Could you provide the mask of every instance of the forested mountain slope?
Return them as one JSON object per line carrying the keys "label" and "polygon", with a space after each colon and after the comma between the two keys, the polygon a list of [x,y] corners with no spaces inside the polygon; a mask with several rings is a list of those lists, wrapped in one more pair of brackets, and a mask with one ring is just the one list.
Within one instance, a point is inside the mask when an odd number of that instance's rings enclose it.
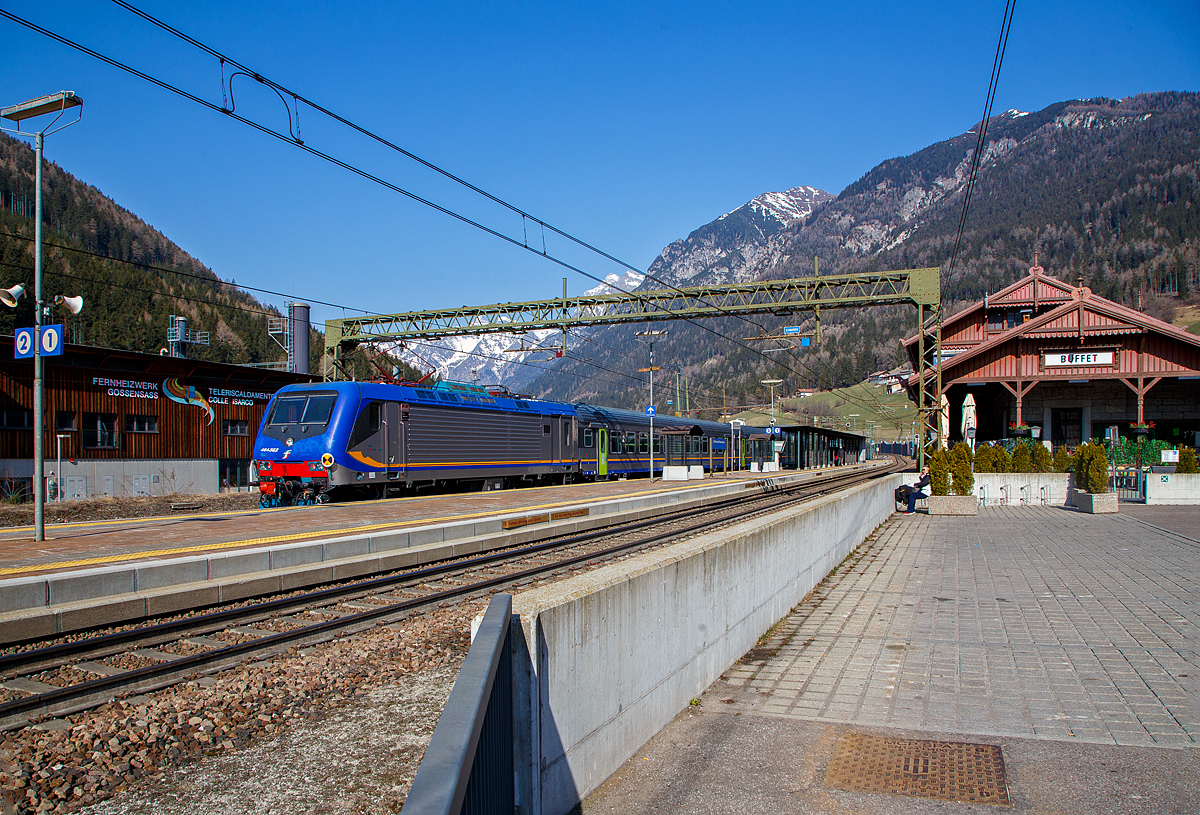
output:
{"label": "forested mountain slope", "polygon": [[[817,204],[808,217],[790,221],[768,236],[732,230],[726,244],[701,246],[698,237],[720,235],[717,221],[670,245],[650,269],[653,275],[676,286],[812,275],[816,257],[822,274],[941,266],[944,302],[950,313],[1026,274],[1036,255],[1046,272],[1076,284],[1081,279],[1104,297],[1160,315],[1195,296],[1200,242],[1200,94],[1168,92],[1127,98],[1061,102],[1034,113],[1009,111],[992,118],[958,260],[946,275],[977,133],[973,129],[911,155],[882,162],[834,198]],[[898,363],[897,340],[915,332],[915,309],[879,308],[824,314],[821,346],[762,354],[748,349],[769,347],[742,339],[784,325],[783,319],[719,320],[700,326],[674,322],[670,337],[656,345],[656,363],[677,368],[692,384],[694,404],[739,404],[765,394],[759,379],[785,378],[785,388],[841,386],[862,380],[869,372]],[[644,357],[627,327],[597,330],[557,374],[543,374],[529,386],[535,394],[560,398],[591,398],[633,406],[645,402]],[[690,243],[726,261],[702,268],[691,258],[679,259]],[[662,287],[648,279],[642,289]],[[736,340],[717,339],[712,329]]]}
{"label": "forested mountain slope", "polygon": [[[232,286],[223,285],[215,274],[160,233],[93,187],[77,179],[50,161],[43,166],[43,293],[48,300],[58,293],[83,294],[84,312],[74,317],[64,310],[55,310],[53,320],[65,323],[69,342],[154,353],[165,345],[170,314],[186,316],[192,329],[211,332],[210,346],[188,346],[189,357],[219,362],[248,363],[282,360],[286,355],[267,333],[267,316],[280,316],[277,308],[266,306]],[[28,290],[16,309],[0,308],[0,333],[33,324],[33,224],[35,181],[34,153],[27,143],[0,134],[0,279],[3,289],[22,282]],[[179,275],[150,267],[180,270]]]}

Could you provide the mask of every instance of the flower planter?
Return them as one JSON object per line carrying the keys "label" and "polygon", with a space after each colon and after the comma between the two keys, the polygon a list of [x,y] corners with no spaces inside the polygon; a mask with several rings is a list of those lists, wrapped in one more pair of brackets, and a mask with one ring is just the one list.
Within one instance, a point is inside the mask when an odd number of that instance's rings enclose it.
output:
{"label": "flower planter", "polygon": [[927,499],[928,515],[968,516],[978,514],[978,502],[975,496],[971,495],[962,496],[954,495],[939,496],[934,494]]}
{"label": "flower planter", "polygon": [[1044,494],[1047,504],[1059,506],[1069,505],[1072,483],[1072,473],[975,473],[975,491],[980,503],[986,506],[1001,506],[1018,507],[1041,506]]}
{"label": "flower planter", "polygon": [[1095,514],[1109,514],[1118,512],[1118,501],[1116,493],[1090,493],[1076,489],[1073,493],[1074,506],[1084,512]]}

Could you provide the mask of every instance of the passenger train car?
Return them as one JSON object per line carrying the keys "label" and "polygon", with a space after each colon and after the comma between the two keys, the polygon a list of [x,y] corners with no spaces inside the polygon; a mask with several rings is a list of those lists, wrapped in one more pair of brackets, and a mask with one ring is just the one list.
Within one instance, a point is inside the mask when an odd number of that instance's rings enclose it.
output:
{"label": "passenger train car", "polygon": [[[275,395],[268,406],[253,449],[262,506],[397,495],[423,487],[436,487],[454,483],[488,489],[649,474],[650,462],[649,416],[631,411],[497,395],[477,386],[443,382],[431,387],[360,382],[329,382],[286,386]],[[724,470],[730,427],[717,422],[663,417],[655,422],[654,459],[656,473],[668,458],[672,463]]]}

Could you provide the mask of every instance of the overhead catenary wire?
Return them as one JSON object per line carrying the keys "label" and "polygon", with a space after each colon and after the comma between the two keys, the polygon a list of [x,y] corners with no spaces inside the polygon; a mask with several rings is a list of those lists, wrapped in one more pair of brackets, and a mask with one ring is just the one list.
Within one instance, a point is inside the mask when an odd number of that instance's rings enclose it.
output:
{"label": "overhead catenary wire", "polygon": [[[228,63],[240,69],[240,73],[249,76],[273,90],[283,99],[283,95],[290,95],[297,103],[302,102],[315,110],[505,208],[521,217],[523,235],[519,246],[558,263],[547,251],[545,235],[547,229],[571,242],[668,289],[683,294],[682,289],[649,273],[535,216],[523,209],[475,185],[461,177],[419,156],[376,133],[336,113],[322,105],[250,68],[227,54],[219,51],[124,0],[112,0],[115,4],[219,60],[222,67],[222,91],[224,100],[225,88],[224,65]],[[525,222],[527,218],[542,228],[542,249],[540,253],[534,247],[530,247]],[[805,369],[808,374],[819,380],[824,378],[803,363],[795,353],[789,351],[788,356]],[[765,330],[765,326],[741,314],[733,314],[737,319]],[[610,285],[596,277],[573,267],[567,267],[593,280]],[[777,366],[779,361],[769,358],[755,349],[742,345]],[[711,333],[740,345],[734,338],[706,328]],[[234,74],[229,76],[229,103],[233,105],[232,83]],[[291,110],[289,109],[289,136],[291,128]],[[700,325],[684,317],[685,321]],[[619,291],[623,291],[620,287],[613,285]]]}
{"label": "overhead catenary wire", "polygon": [[[289,299],[297,299],[294,293],[290,295],[275,291],[222,280],[219,278],[175,268],[115,257],[77,247],[43,241],[43,245],[112,262],[125,264],[137,267],[186,277],[215,286],[224,286]],[[378,316],[373,312],[366,310],[312,298],[303,298],[308,302],[349,311],[359,312],[371,316]],[[1,236],[32,242],[34,238],[22,235],[0,231]]]}
{"label": "overhead catenary wire", "polygon": [[[314,148],[289,134],[285,135],[241,115],[226,107],[220,107],[175,85],[157,78],[0,8],[0,16],[111,66],[130,74],[212,111],[225,115],[259,132],[294,146],[310,154],[513,245],[540,255],[553,263],[601,284],[612,285],[607,281],[555,256],[524,245],[522,241],[516,239],[392,183],[375,174]],[[775,366],[797,374],[801,373],[758,350],[693,319],[681,316],[680,320],[693,324],[705,332],[738,346]],[[658,279],[532,216],[528,218],[627,269],[648,277],[676,291],[683,291]],[[165,29],[177,34],[203,50],[240,68],[243,66],[161,23]],[[306,100],[307,104],[379,141],[386,141]],[[246,70],[255,79],[299,99],[300,95],[265,79],[255,72]],[[158,21],[124,3],[118,3],[160,26]],[[523,212],[477,188],[472,188],[517,212]],[[808,375],[820,381],[826,379],[803,364]],[[760,328],[764,326],[741,315],[730,315]],[[624,292],[646,303],[646,298],[634,292]],[[867,408],[872,406],[849,397],[855,403]],[[440,168],[429,165],[433,169],[445,174]],[[410,156],[415,160],[428,164],[415,156]],[[396,146],[401,153],[410,154]]]}
{"label": "overhead catenary wire", "polygon": [[947,269],[947,277],[951,273],[957,258],[965,228],[966,220],[984,150],[987,144],[986,139],[1008,37],[1015,8],[1015,0],[1007,0],[988,87],[982,118],[978,126],[976,143],[972,158],[968,179],[964,193],[963,204],[958,223],[955,240]]}

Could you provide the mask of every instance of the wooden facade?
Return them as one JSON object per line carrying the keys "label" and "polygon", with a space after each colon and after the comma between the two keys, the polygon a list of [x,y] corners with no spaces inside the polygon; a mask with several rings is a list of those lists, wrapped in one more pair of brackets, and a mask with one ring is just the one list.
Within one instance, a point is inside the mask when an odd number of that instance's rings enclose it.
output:
{"label": "wooden facade", "polygon": [[[1047,432],[1041,438],[1076,440],[1094,437],[1091,424],[1116,425],[1123,432],[1154,421],[1161,434],[1191,445],[1200,429],[1200,337],[1101,297],[1085,286],[1072,286],[1048,276],[1036,265],[1027,277],[946,320],[943,326],[943,389],[949,404],[948,428],[950,441],[962,438],[962,404],[968,392],[976,396],[979,440],[1005,438],[1011,425],[1039,427]],[[1055,410],[1068,421],[1082,424],[1077,432],[1054,432]],[[906,340],[907,351],[916,362],[917,337]],[[911,396],[915,394],[917,379],[914,375],[906,384]],[[927,336],[926,349],[933,347]]]}
{"label": "wooden facade", "polygon": [[[283,385],[316,380],[309,375],[67,344],[61,356],[44,357],[44,450],[48,460],[56,455],[61,437],[64,460],[215,460],[235,463],[239,470],[249,466],[255,435],[270,397]],[[33,458],[33,360],[13,358],[13,337],[1,337],[0,342],[0,459],[9,464]]]}

